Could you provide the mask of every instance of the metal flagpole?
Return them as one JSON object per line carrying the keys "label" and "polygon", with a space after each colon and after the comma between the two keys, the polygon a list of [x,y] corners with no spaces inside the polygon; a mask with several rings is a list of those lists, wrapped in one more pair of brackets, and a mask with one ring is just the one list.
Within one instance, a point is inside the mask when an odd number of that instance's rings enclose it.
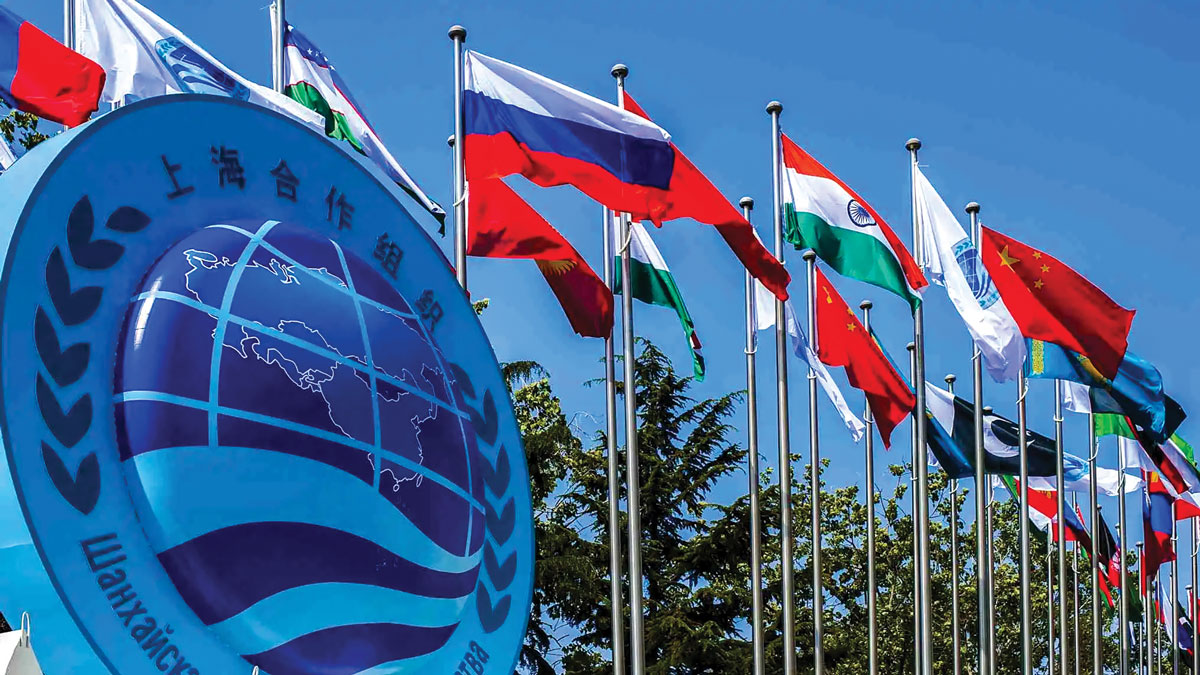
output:
{"label": "metal flagpole", "polygon": [[1069,647],[1067,623],[1066,582],[1067,576],[1066,547],[1066,507],[1063,450],[1063,412],[1062,408],[1061,381],[1054,379],[1054,414],[1056,458],[1056,476],[1058,489],[1056,491],[1056,510],[1059,515],[1056,525],[1058,546],[1057,551],[1057,577],[1061,596],[1058,605],[1060,664],[1059,675],[1067,675],[1067,666]]}
{"label": "metal flagpole", "polygon": [[[783,301],[776,298],[775,305],[778,447],[779,452],[781,567],[784,675],[795,675],[793,559],[791,484],[787,364],[787,347],[786,320]],[[772,101],[765,107],[772,120],[773,218],[774,232],[774,251],[778,261],[783,262],[783,234],[781,193],[782,163],[780,141],[780,117],[783,107],[778,101]]]}
{"label": "metal flagpole", "polygon": [[1119,533],[1118,546],[1120,565],[1120,570],[1118,594],[1119,598],[1118,609],[1120,660],[1120,675],[1128,675],[1129,667],[1129,649],[1127,593],[1125,546],[1127,537],[1125,490],[1126,472],[1124,452],[1118,447],[1119,480],[1118,495],[1118,529]]}
{"label": "metal flagpole", "polygon": [[[983,525],[984,514],[988,511],[985,466],[983,423],[983,402],[982,359],[980,350],[972,340],[974,447],[975,462],[976,559],[976,574],[977,578],[979,673],[986,675],[992,670],[991,658],[992,624],[988,619],[990,615],[990,591],[992,570]],[[965,209],[970,218],[972,244],[977,246],[980,205],[976,202],[969,202]],[[982,564],[987,559],[990,564]]]}
{"label": "metal flagpole", "polygon": [[1103,656],[1102,652],[1100,608],[1101,581],[1097,572],[1100,566],[1098,542],[1099,536],[1098,528],[1099,514],[1097,483],[1097,441],[1095,431],[1093,413],[1088,413],[1089,437],[1089,477],[1090,481],[1089,496],[1092,527],[1091,565],[1088,573],[1091,577],[1092,596],[1091,601],[1092,651],[1092,673],[1099,675],[1102,671]]}
{"label": "metal flagpole", "polygon": [[[922,673],[922,653],[920,646],[921,625],[920,620],[920,573],[919,568],[920,552],[917,522],[919,511],[916,483],[916,469],[918,458],[917,430],[915,423],[911,425],[910,446],[911,450],[910,487],[910,509],[912,524],[913,619],[913,641],[914,673]],[[910,363],[910,381],[915,382],[915,343],[910,342],[906,347]]]}
{"label": "metal flagpole", "polygon": [[[917,305],[914,314],[915,369],[914,388],[916,402],[913,416],[919,460],[916,465],[919,515],[918,536],[920,559],[920,584],[919,588],[920,608],[920,647],[922,662],[922,674],[928,675],[932,674],[932,596],[930,572],[929,500],[928,491],[928,463],[925,459],[927,430],[926,425],[926,402],[923,325],[923,303]],[[921,234],[917,218],[915,180],[919,150],[922,144],[918,138],[910,138],[905,145],[911,157],[910,177],[912,192],[912,215],[913,245],[916,263],[920,266],[923,261]]]}
{"label": "metal flagpole", "polygon": [[[817,383],[815,370],[810,367],[808,376],[809,386],[810,481],[810,489],[812,552],[811,556],[814,640],[813,647],[814,675],[824,675],[823,652],[823,590],[821,532],[820,456],[819,437]],[[816,283],[815,252],[810,249],[802,254],[807,266],[808,286],[808,325],[809,337],[815,350],[819,340],[816,322]]]}
{"label": "metal flagpole", "polygon": [[[987,489],[987,520],[986,524],[987,530],[987,559],[989,571],[987,589],[988,599],[987,614],[989,627],[993,630],[996,623],[995,598],[995,575],[991,573],[995,568],[994,527],[994,513],[997,503],[993,498],[990,480]],[[989,646],[988,655],[988,675],[995,675],[996,651],[996,641],[993,633],[989,634],[988,642]]]}
{"label": "metal flagpole", "polygon": [[[622,589],[621,556],[619,462],[616,401],[615,361],[613,335],[611,330],[605,338],[606,428],[607,474],[609,507],[610,585],[613,675],[624,675],[626,663]],[[611,291],[614,285],[614,257],[612,231],[614,216],[607,208],[603,208],[603,267],[605,284]]]}
{"label": "metal flagpole", "polygon": [[[284,68],[286,25],[286,0],[273,0],[271,7],[272,31],[272,71],[273,87],[276,92],[283,93],[285,86]],[[74,5],[74,0],[68,0],[70,4]],[[72,28],[72,38],[75,33]]]}
{"label": "metal flagpole", "polygon": [[76,39],[76,21],[75,0],[64,0],[64,45],[73,50],[75,49]]}
{"label": "metal flagpole", "polygon": [[[629,572],[631,627],[630,642],[631,670],[634,675],[643,675],[645,667],[644,641],[643,586],[640,511],[640,484],[636,389],[636,349],[633,325],[633,299],[631,275],[631,256],[629,248],[630,222],[627,214],[621,214],[621,260],[622,300],[624,414],[625,421],[627,501],[628,506]],[[615,64],[610,72],[616,80],[618,106],[624,109],[625,81],[629,70],[624,64]]]}
{"label": "metal flagpole", "polygon": [[1052,674],[1055,670],[1055,652],[1054,648],[1055,636],[1054,600],[1053,596],[1054,570],[1054,553],[1053,530],[1048,526],[1046,533],[1047,548],[1046,565],[1047,576],[1046,580],[1047,596],[1047,616],[1048,642],[1047,646],[1048,652],[1048,668],[1047,673]]}
{"label": "metal flagpole", "polygon": [[[1076,541],[1072,547],[1072,603],[1071,612],[1073,641],[1072,658],[1074,674],[1079,675],[1081,670],[1079,645],[1080,641],[1079,630],[1079,611],[1078,607],[1079,597],[1079,572],[1078,568],[1079,556],[1079,541]],[[1073,495],[1073,508],[1077,510],[1077,495]]]}
{"label": "metal flagpole", "polygon": [[[1150,667],[1149,650],[1149,644],[1150,636],[1148,628],[1148,623],[1149,609],[1145,603],[1147,594],[1139,585],[1139,602],[1143,608],[1141,625],[1138,627],[1141,632],[1139,648],[1139,659],[1142,665],[1139,671],[1144,669],[1148,672]],[[1136,544],[1138,566],[1140,575],[1144,574],[1142,568],[1144,560],[1143,555],[1144,544],[1140,542]]]}
{"label": "metal flagpole", "polygon": [[462,289],[467,290],[466,250],[467,242],[466,204],[465,199],[466,189],[464,167],[464,97],[465,75],[464,45],[467,31],[462,25],[453,25],[447,33],[453,43],[455,95],[454,104],[454,133],[456,140],[454,154],[454,255],[456,278]]}
{"label": "metal flagpole", "polygon": [[[951,619],[952,637],[952,653],[953,674],[958,675],[961,671],[961,639],[959,627],[958,552],[958,505],[957,501],[958,479],[951,479],[950,484],[950,500],[951,518],[950,522],[951,548],[951,603],[952,615]],[[944,378],[949,391],[953,395],[956,376],[948,373]]]}
{"label": "metal flagpole", "polygon": [[1188,608],[1192,626],[1192,638],[1193,646],[1192,669],[1193,675],[1200,673],[1200,618],[1197,611],[1198,604],[1194,595],[1200,594],[1200,561],[1198,561],[1198,553],[1200,553],[1200,525],[1194,517],[1192,523],[1192,592],[1189,596]]}
{"label": "metal flagpole", "polygon": [[1026,417],[1026,406],[1027,382],[1022,368],[1018,376],[1018,425],[1019,445],[1020,511],[1019,515],[1020,543],[1021,622],[1022,626],[1022,675],[1033,675],[1032,635],[1032,613],[1030,567],[1030,546],[1028,484],[1028,445]]}
{"label": "metal flagpole", "polygon": [[[751,577],[753,669],[754,675],[764,675],[764,640],[762,622],[761,531],[759,498],[760,494],[759,471],[756,371],[757,327],[755,317],[755,290],[753,278],[747,270],[745,276],[746,324],[745,354],[746,358],[748,433],[748,469],[750,509],[750,565]],[[740,201],[744,217],[749,223],[754,202],[751,197],[745,196]]]}
{"label": "metal flagpole", "polygon": [[[1171,564],[1171,575],[1169,591],[1169,598],[1172,605],[1169,614],[1165,607],[1163,611],[1164,617],[1176,615],[1178,610],[1177,588],[1178,578],[1178,569],[1177,524],[1175,506],[1176,502],[1172,502],[1172,522],[1171,535],[1172,551],[1177,552]],[[1172,675],[1179,675],[1179,650],[1176,646],[1178,631],[1177,615],[1175,624],[1164,627],[1167,632],[1167,644],[1171,645],[1172,663]]]}
{"label": "metal flagpole", "polygon": [[[873,440],[873,419],[869,404],[864,404],[864,421],[866,425],[865,446],[865,468],[867,487],[868,513],[867,543],[868,549],[868,597],[869,675],[878,675],[877,603],[876,570],[876,547],[875,534],[876,522],[875,511],[876,499],[874,483]],[[863,314],[864,331],[870,336],[870,311],[873,305],[870,300],[863,300],[860,304]]]}

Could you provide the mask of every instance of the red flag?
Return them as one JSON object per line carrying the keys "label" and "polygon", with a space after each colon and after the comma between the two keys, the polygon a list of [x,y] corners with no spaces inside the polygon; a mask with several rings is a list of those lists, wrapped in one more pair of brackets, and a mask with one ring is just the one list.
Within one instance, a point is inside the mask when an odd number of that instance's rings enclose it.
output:
{"label": "red flag", "polygon": [[1127,339],[1134,313],[1120,306],[1084,277],[1051,256],[983,226],[980,253],[985,266],[1005,304],[1025,337],[1047,341],[1087,356],[1104,376],[1114,379],[1126,351]]}
{"label": "red flag", "polygon": [[[647,198],[640,201],[648,205],[644,213],[633,213],[634,219],[651,221],[658,225],[667,220],[686,218],[713,225],[748,271],[781,300],[786,300],[790,275],[782,265],[764,246],[755,235],[752,226],[695,165],[672,143],[674,154],[674,164],[668,189],[664,190],[648,187],[626,188],[626,192],[636,191],[645,193]],[[625,109],[648,120],[649,116],[626,91],[624,101]]]}
{"label": "red flag", "polygon": [[850,385],[864,391],[885,447],[889,447],[892,430],[913,411],[916,402],[914,394],[902,377],[893,367],[874,340],[863,328],[856,315],[846,304],[821,271],[816,269],[816,289],[817,355],[827,366],[844,366]]}
{"label": "red flag", "polygon": [[613,323],[613,295],[573,246],[526,202],[500,179],[477,179],[470,182],[468,188],[468,207],[469,237],[467,254],[475,257],[518,258],[534,260],[559,301],[575,332],[584,337],[605,337],[611,334]]}
{"label": "red flag", "polygon": [[12,107],[67,126],[75,126],[84,123],[98,107],[98,100],[105,84],[106,73],[100,65],[63,45],[6,8],[0,6],[0,39],[7,48],[0,50],[0,94]]}

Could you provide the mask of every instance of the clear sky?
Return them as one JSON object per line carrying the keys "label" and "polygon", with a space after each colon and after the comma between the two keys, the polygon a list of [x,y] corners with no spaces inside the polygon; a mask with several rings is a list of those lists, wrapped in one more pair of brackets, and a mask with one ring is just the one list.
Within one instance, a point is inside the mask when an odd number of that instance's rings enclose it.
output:
{"label": "clear sky", "polygon": [[[1138,310],[1129,344],[1162,370],[1171,395],[1200,416],[1200,400],[1189,385],[1200,376],[1194,357],[1197,272],[1192,252],[1200,243],[1190,205],[1200,201],[1193,158],[1200,155],[1197,127],[1200,9],[1146,2],[1048,8],[1039,3],[921,3],[507,2],[477,3],[290,0],[288,19],[326,52],[395,156],[438,202],[451,206],[451,163],[445,139],[452,130],[452,57],[446,29],[456,22],[468,27],[468,47],[541,73],[604,99],[614,98],[613,63],[629,64],[628,90],[732,202],[747,194],[758,200],[753,221],[770,241],[770,124],[763,106],[773,98],[784,103],[784,130],[868,200],[908,244],[911,240],[907,140],[916,135],[925,141],[920,160],[928,177],[956,213],[971,199],[982,203],[982,222],[1057,256],[1106,290],[1117,302]],[[580,383],[602,375],[602,342],[575,336],[532,262],[471,259],[470,292],[493,302],[482,318],[500,360],[533,359],[547,366],[566,407],[589,436],[603,421],[603,391]],[[652,233],[676,276],[705,345],[710,377],[694,391],[704,397],[745,387],[742,271],[711,227],[677,220]],[[147,5],[245,77],[270,84],[268,0],[145,0]],[[601,261],[600,207],[571,188],[537,189],[514,179],[524,195],[599,269]],[[961,390],[969,391],[969,337],[940,287],[927,292],[928,378],[958,373]],[[901,299],[833,275],[832,279],[852,306],[869,297],[877,307],[872,323],[890,351],[900,359],[911,336],[909,313]],[[862,457],[823,398],[822,454],[832,460],[829,484],[863,483]],[[667,309],[637,307],[637,334],[652,338],[685,373],[691,365],[677,319]],[[773,362],[767,334],[759,366],[762,451],[768,467],[775,465]],[[62,35],[62,6],[47,0],[8,0],[7,6],[54,35]],[[793,360],[793,448],[807,452],[806,381]],[[1031,383],[1030,428],[1052,435],[1052,396],[1049,382]],[[987,383],[985,398],[1000,414],[1015,415],[1015,386]],[[1086,426],[1068,416],[1067,449],[1086,457]],[[908,454],[907,424],[888,455],[879,450],[881,467]],[[722,485],[718,497],[727,501],[743,491],[744,475]],[[788,268],[797,279],[804,275],[799,252],[789,252]],[[1115,467],[1115,451],[1105,443],[1100,460]],[[1200,439],[1195,422],[1185,422],[1180,433]],[[852,408],[862,407],[862,394],[846,389]],[[803,284],[792,289],[802,303]]]}

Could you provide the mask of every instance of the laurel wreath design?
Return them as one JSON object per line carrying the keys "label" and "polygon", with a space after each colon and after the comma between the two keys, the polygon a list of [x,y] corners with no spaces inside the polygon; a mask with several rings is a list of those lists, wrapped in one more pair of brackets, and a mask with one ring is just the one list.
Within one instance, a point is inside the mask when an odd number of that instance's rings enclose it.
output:
{"label": "laurel wreath design", "polygon": [[[101,272],[112,268],[123,256],[126,247],[110,239],[95,238],[95,218],[89,198],[85,195],[76,202],[68,217],[66,229],[66,256],[61,246],[55,247],[48,257],[44,274],[50,304],[37,307],[34,322],[34,342],[45,373],[36,375],[35,396],[42,419],[53,438],[63,450],[71,450],[85,437],[93,422],[93,405],[90,394],[84,393],[67,406],[62,403],[70,398],[68,389],[82,378],[90,364],[91,346],[88,342],[78,342],[64,346],[62,335],[66,328],[83,325],[95,315],[99,308],[104,289],[98,286],[84,286],[73,290],[71,269]],[[54,445],[43,439],[41,446],[43,460],[52,483],[65,500],[82,515],[88,515],[97,504],[100,493],[99,463],[95,452],[89,452],[72,472]],[[139,232],[149,224],[151,218],[136,208],[123,206],[116,209],[105,222],[105,228],[112,232],[130,234]]]}
{"label": "laurel wreath design", "polygon": [[[516,524],[515,497],[504,498],[510,484],[511,466],[506,447],[501,443],[498,449],[494,466],[481,456],[481,470],[486,487],[485,507],[487,534],[484,543],[484,568],[477,585],[476,608],[483,631],[491,634],[503,625],[511,609],[512,593],[508,590],[514,581],[517,570],[517,551],[502,554],[498,549],[502,550],[512,537]],[[479,396],[467,373],[454,363],[448,366],[468,402],[475,402],[478,408],[468,405],[467,410],[479,441],[490,446],[495,446],[499,431],[497,406],[491,391],[485,391]],[[490,593],[484,579],[490,582],[495,594]]]}

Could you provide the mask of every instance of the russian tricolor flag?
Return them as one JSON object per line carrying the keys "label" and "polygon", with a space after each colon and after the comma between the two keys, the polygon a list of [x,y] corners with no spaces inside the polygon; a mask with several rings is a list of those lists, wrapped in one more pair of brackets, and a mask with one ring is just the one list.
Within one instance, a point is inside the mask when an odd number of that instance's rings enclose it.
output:
{"label": "russian tricolor flag", "polygon": [[668,133],[648,120],[520,67],[473,52],[466,53],[466,79],[464,96],[466,180],[497,178],[518,173],[543,186],[571,184],[615,210],[624,211],[622,197],[627,188],[646,187],[668,189],[675,159]]}
{"label": "russian tricolor flag", "polygon": [[36,27],[4,7],[0,7],[0,96],[12,107],[67,126],[75,126],[86,121],[98,107],[98,101],[105,82],[105,71],[100,65],[66,47]]}

